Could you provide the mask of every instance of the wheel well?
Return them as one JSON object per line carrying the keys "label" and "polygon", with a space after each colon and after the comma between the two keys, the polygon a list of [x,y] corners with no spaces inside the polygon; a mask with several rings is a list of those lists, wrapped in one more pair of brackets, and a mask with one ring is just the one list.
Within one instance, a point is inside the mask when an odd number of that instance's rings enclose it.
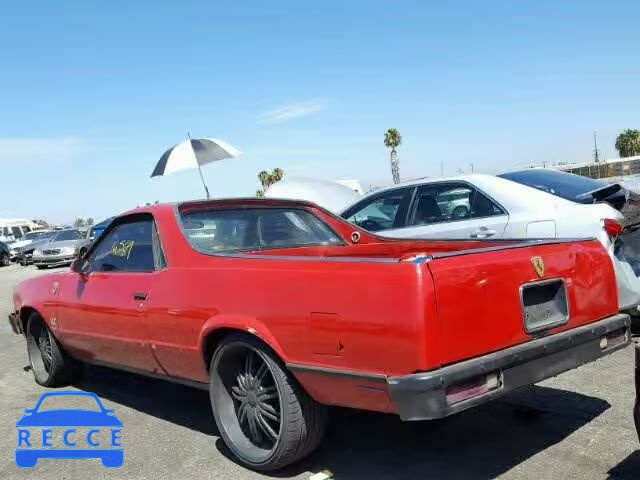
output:
{"label": "wheel well", "polygon": [[243,330],[232,328],[219,328],[208,334],[204,341],[203,358],[207,372],[209,371],[211,360],[214,352],[218,345],[222,340],[225,337],[232,334],[238,334],[253,338],[257,340],[273,352],[276,357],[281,358],[278,354],[271,346],[258,336]]}
{"label": "wheel well", "polygon": [[36,309],[31,307],[22,307],[20,310],[20,318],[22,326],[22,330],[26,336],[27,327],[27,324],[28,320],[32,313],[35,313],[42,317]]}

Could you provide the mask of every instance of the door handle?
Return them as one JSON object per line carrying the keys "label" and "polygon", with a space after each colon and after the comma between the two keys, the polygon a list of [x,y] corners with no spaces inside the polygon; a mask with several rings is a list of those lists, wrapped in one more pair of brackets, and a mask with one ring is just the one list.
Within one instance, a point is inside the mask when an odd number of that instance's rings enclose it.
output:
{"label": "door handle", "polygon": [[491,229],[482,228],[478,230],[471,233],[470,237],[473,238],[485,238],[490,237],[496,234],[496,231]]}
{"label": "door handle", "polygon": [[144,292],[133,293],[133,298],[134,300],[143,301],[147,299],[147,294],[148,293]]}

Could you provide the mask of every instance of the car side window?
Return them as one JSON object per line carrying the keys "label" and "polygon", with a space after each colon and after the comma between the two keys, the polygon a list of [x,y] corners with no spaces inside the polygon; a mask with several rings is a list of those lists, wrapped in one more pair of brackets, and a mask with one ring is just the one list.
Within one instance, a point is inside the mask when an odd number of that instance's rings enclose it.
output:
{"label": "car side window", "polygon": [[366,230],[373,231],[380,231],[390,229],[403,227],[408,205],[410,201],[413,187],[408,188],[401,188],[375,195],[371,198],[356,205],[342,215],[346,220]]}
{"label": "car side window", "polygon": [[469,219],[482,218],[505,214],[502,209],[485,195],[469,185],[462,183],[449,183],[445,184],[430,184],[420,186],[414,199],[410,221],[410,225],[425,225]]}
{"label": "car side window", "polygon": [[101,238],[87,259],[89,263],[89,270],[93,272],[153,272],[155,268],[155,263],[153,245],[153,237],[154,223],[151,217],[119,224]]}
{"label": "car side window", "polygon": [[11,227],[11,230],[15,239],[17,240],[21,238],[22,238],[22,232],[20,228],[18,227]]}

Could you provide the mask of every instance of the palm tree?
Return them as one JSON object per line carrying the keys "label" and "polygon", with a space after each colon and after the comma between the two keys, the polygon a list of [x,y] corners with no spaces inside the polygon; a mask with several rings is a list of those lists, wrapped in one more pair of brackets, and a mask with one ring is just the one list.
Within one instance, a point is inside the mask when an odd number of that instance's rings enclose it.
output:
{"label": "palm tree", "polygon": [[272,172],[262,171],[258,174],[258,178],[261,184],[262,188],[256,191],[256,197],[263,197],[270,186],[276,183],[281,180],[284,176],[284,171],[280,168],[275,168]]}
{"label": "palm tree", "polygon": [[628,129],[618,135],[615,146],[621,158],[640,155],[640,131],[636,130]]}
{"label": "palm tree", "polygon": [[276,183],[282,179],[284,175],[284,171],[280,168],[275,168],[271,176],[272,183]]}
{"label": "palm tree", "polygon": [[385,134],[384,143],[387,148],[391,148],[390,160],[392,173],[393,181],[396,184],[400,182],[399,168],[399,164],[397,155],[396,148],[400,146],[402,141],[402,138],[399,131],[395,128],[389,128]]}

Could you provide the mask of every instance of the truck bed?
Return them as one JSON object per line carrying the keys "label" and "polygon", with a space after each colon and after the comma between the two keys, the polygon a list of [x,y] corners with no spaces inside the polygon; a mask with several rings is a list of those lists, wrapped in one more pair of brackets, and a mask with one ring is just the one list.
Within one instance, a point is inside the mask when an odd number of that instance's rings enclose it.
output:
{"label": "truck bed", "polygon": [[353,258],[386,259],[390,261],[412,260],[416,258],[431,258],[431,259],[509,249],[564,243],[582,242],[586,239],[524,239],[478,240],[402,240],[386,239],[383,241],[374,243],[352,244],[341,246],[316,246],[292,248],[281,248],[249,251],[245,253],[253,255],[323,258]]}

